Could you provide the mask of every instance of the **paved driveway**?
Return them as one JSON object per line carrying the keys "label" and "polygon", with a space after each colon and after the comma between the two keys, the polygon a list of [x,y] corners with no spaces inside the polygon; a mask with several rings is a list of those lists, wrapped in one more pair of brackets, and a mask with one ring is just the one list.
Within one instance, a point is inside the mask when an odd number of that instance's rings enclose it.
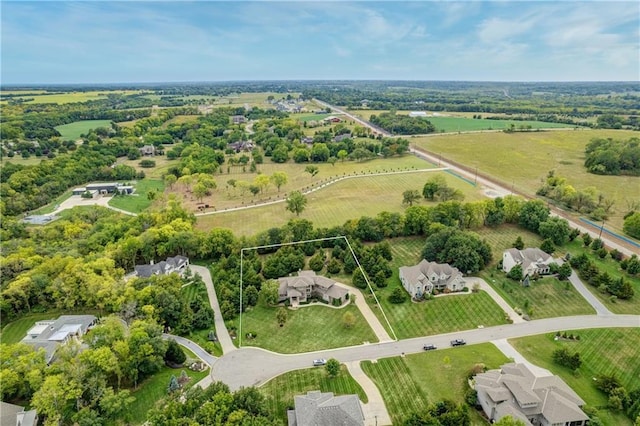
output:
{"label": "paved driveway", "polygon": [[[568,281],[573,285],[573,286],[580,294],[596,311],[597,315],[614,315],[582,282],[574,270],[573,269]],[[561,265],[564,263],[563,259],[555,259],[555,262]]]}

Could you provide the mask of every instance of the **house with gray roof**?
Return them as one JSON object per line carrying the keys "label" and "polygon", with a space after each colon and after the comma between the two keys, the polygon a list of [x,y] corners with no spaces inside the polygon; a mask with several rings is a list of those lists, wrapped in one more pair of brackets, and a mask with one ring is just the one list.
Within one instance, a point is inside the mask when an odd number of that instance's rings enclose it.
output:
{"label": "house with gray roof", "polygon": [[48,364],[52,362],[59,346],[67,343],[73,340],[80,340],[97,321],[96,317],[92,315],[63,315],[57,319],[38,321],[28,330],[26,335],[21,342],[31,345],[36,349],[43,348],[45,352],[45,360]]}
{"label": "house with gray roof", "polygon": [[508,415],[523,422],[527,425],[546,426],[558,425],[569,426],[580,426],[587,425],[589,418],[580,408],[586,403],[558,376],[548,376],[538,377],[524,364],[511,363],[503,365],[500,369],[488,371],[475,376],[475,388],[477,392],[478,402],[487,416],[492,422]]}
{"label": "house with gray roof", "polygon": [[461,272],[456,268],[448,264],[441,264],[423,259],[419,264],[412,266],[404,266],[399,268],[399,276],[403,286],[413,299],[420,299],[426,294],[432,293],[434,290],[441,291],[460,291],[464,288],[466,284]]}
{"label": "house with gray roof", "polygon": [[553,259],[549,254],[538,248],[527,248],[520,250],[511,247],[503,252],[503,264],[502,268],[504,272],[509,273],[514,266],[521,265],[524,277],[528,275],[531,276],[535,274],[543,275],[550,273],[550,264],[553,263]]}
{"label": "house with gray roof", "polygon": [[294,397],[295,409],[287,411],[288,422],[288,426],[364,426],[364,416],[358,395],[348,395],[336,396],[331,392],[310,391],[306,395]]}
{"label": "house with gray roof", "polygon": [[38,421],[37,412],[36,410],[25,411],[24,407],[0,401],[0,426],[36,426]]}
{"label": "house with gray roof", "polygon": [[164,261],[156,263],[152,260],[149,265],[136,265],[134,269],[135,276],[146,278],[150,277],[153,275],[167,275],[175,272],[182,275],[189,265],[189,258],[178,255],[174,257],[169,257]]}
{"label": "house with gray roof", "polygon": [[154,156],[156,153],[156,147],[153,145],[148,144],[138,148],[142,156]]}
{"label": "house with gray roof", "polygon": [[313,296],[321,298],[332,305],[336,300],[341,304],[348,302],[348,289],[340,285],[335,281],[326,277],[317,275],[314,271],[309,270],[305,271],[299,271],[297,276],[289,277],[283,277],[278,279],[279,287],[279,302],[289,300],[291,306],[296,306],[300,303],[308,302],[308,298]]}

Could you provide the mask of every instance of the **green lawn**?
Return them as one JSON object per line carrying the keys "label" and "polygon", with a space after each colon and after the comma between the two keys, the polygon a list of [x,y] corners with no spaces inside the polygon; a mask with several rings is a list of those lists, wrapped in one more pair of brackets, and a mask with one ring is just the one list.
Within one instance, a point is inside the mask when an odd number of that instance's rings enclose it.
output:
{"label": "green lawn", "polygon": [[286,424],[286,411],[294,406],[294,396],[299,395],[303,395],[310,391],[319,390],[323,392],[332,392],[336,395],[357,394],[361,401],[368,403],[367,395],[361,387],[351,376],[343,364],[340,374],[334,378],[328,378],[325,368],[314,368],[292,371],[276,377],[261,387],[260,389],[267,398],[269,411],[273,416],[281,418]]}
{"label": "green lawn", "polygon": [[36,321],[55,319],[61,315],[82,314],[96,315],[99,313],[93,310],[73,311],[59,311],[53,310],[45,313],[35,313],[22,316],[18,319],[9,323],[2,322],[2,332],[0,338],[0,342],[8,344],[16,343],[26,336],[26,332],[34,325]]}
{"label": "green lawn", "polygon": [[82,134],[86,134],[89,130],[101,127],[111,128],[111,120],[82,120],[63,125],[56,126],[55,129],[60,133],[63,140],[77,140]]}
{"label": "green lawn", "polygon": [[[422,187],[427,180],[436,175],[443,176],[450,186],[461,190],[468,201],[484,199],[482,192],[472,185],[448,173],[442,172],[416,172],[412,173],[363,177],[346,179],[306,195],[308,201],[305,209],[299,217],[313,221],[315,227],[329,227],[343,224],[347,219],[356,219],[362,216],[375,216],[382,211],[393,212],[402,212],[407,208],[402,203],[402,194],[405,190],[412,189],[422,191]],[[197,227],[206,230],[216,227],[232,228],[237,235],[253,235],[261,231],[286,224],[295,215],[285,210],[285,202],[255,208],[198,217]],[[435,203],[420,202],[431,206]]]}
{"label": "green lawn", "polygon": [[497,291],[510,306],[517,308],[528,314],[531,319],[551,318],[551,317],[595,314],[595,310],[589,304],[568,281],[561,282],[555,278],[547,277],[537,281],[532,281],[530,287],[524,287],[519,283],[507,278],[505,272],[493,270],[483,272],[479,275]]}
{"label": "green lawn", "polygon": [[[134,402],[129,408],[130,420],[133,424],[141,424],[145,422],[148,411],[162,398],[168,395],[167,389],[172,375],[179,377],[183,369],[191,379],[186,385],[187,388],[191,387],[209,374],[209,369],[202,372],[195,372],[185,368],[173,369],[165,366],[157,373],[140,384],[138,389],[132,392],[132,396],[136,398]],[[188,359],[198,359],[195,355],[187,349],[183,347]]]}
{"label": "green lawn", "polygon": [[301,113],[303,114],[298,114],[292,115],[292,118],[302,122],[315,121],[321,121],[333,115],[334,116],[340,116],[343,114],[325,114],[305,113]]}
{"label": "green lawn", "polygon": [[[483,344],[434,351],[397,357],[381,359],[376,362],[366,361],[362,362],[363,371],[374,381],[380,390],[386,406],[394,424],[399,424],[412,413],[424,409],[427,405],[447,398],[459,403],[464,402],[464,393],[467,388],[466,376],[475,364],[482,363],[489,368],[496,368],[509,361],[494,345],[487,343]],[[471,410],[473,424],[484,424],[481,417],[473,410]]]}
{"label": "green lawn", "polygon": [[[602,407],[607,406],[607,397],[593,385],[593,377],[599,374],[615,374],[629,391],[638,388],[640,384],[640,357],[637,350],[640,345],[640,329],[635,328],[627,329],[599,329],[572,331],[565,332],[580,335],[580,341],[554,341],[554,334],[533,336],[508,340],[516,349],[531,362],[541,367],[548,369],[559,376],[591,406]],[[552,351],[565,346],[572,352],[579,352],[583,363],[577,374],[564,367],[559,366],[552,361]],[[630,425],[631,421],[620,414],[612,413],[602,409],[599,416],[609,425]]]}
{"label": "green lawn", "polygon": [[[257,306],[242,315],[243,346],[255,346],[281,353],[298,353],[349,346],[359,345],[365,342],[373,343],[379,341],[356,306],[352,304],[342,309],[335,309],[325,306],[312,306],[302,307],[295,310],[287,309],[287,319],[284,327],[279,327],[276,318],[276,308],[266,307],[260,302]],[[346,311],[354,314],[356,318],[356,324],[350,329],[346,329],[343,324],[342,318]],[[253,339],[248,339],[243,335],[250,332],[258,336]],[[238,329],[239,317],[231,323]]]}
{"label": "green lawn", "polygon": [[135,184],[135,192],[130,195],[121,195],[115,196],[109,201],[109,205],[127,211],[135,213],[139,213],[147,209],[151,205],[153,201],[147,197],[148,191],[157,192],[157,197],[163,194],[164,188],[164,183],[162,180],[142,179]]}
{"label": "green lawn", "polygon": [[563,131],[517,133],[509,134],[501,132],[490,133],[458,134],[411,138],[412,144],[452,159],[473,168],[478,167],[479,172],[490,175],[500,180],[508,187],[514,186],[516,190],[534,195],[549,170],[555,170],[555,174],[566,178],[568,183],[578,190],[593,187],[615,201],[614,210],[607,222],[607,226],[621,232],[623,216],[627,211],[625,200],[640,199],[640,187],[637,176],[607,176],[588,173],[584,166],[584,148],[591,139],[597,137],[620,139],[636,138],[638,134],[631,131],[611,130],[568,130]]}
{"label": "green lawn", "polygon": [[504,224],[494,228],[484,227],[472,230],[476,233],[490,245],[492,250],[493,256],[492,264],[495,265],[501,260],[503,251],[514,247],[514,243],[519,235],[522,239],[525,247],[539,247],[542,242],[542,238],[536,234],[513,224]]}
{"label": "green lawn", "polygon": [[[489,326],[502,324],[506,324],[504,312],[493,300],[490,296],[483,292],[473,294],[438,297],[428,301],[417,303],[407,301],[401,305],[392,304],[387,300],[394,288],[401,285],[398,275],[398,267],[405,265],[413,265],[419,262],[424,240],[415,238],[397,238],[389,241],[392,248],[393,260],[391,264],[393,275],[386,288],[376,290],[377,297],[399,339],[428,335],[432,335],[475,328],[479,325]],[[371,307],[384,325],[385,323],[380,310]],[[366,296],[370,303],[374,302],[372,296]]]}
{"label": "green lawn", "polygon": [[[105,99],[110,94],[130,94],[139,93],[139,90],[112,90],[90,91],[75,92],[55,93],[50,93],[46,91],[41,91],[42,93],[36,95],[36,91],[31,90],[27,90],[23,98],[34,99],[26,102],[27,104],[44,103],[52,103],[63,104],[81,102],[85,102],[90,100]],[[11,91],[18,95],[20,91]],[[10,92],[2,92],[6,94]]]}
{"label": "green lawn", "polygon": [[631,277],[620,268],[619,264],[608,256],[604,259],[600,259],[592,250],[583,246],[581,237],[557,250],[557,253],[562,256],[569,251],[573,257],[584,252],[594,261],[600,270],[608,272],[611,277],[616,278],[623,277],[632,284],[635,294],[630,300],[617,299],[614,303],[610,299],[610,295],[601,293],[594,287],[585,282],[587,289],[593,294],[612,312],[618,314],[640,314],[640,277]]}

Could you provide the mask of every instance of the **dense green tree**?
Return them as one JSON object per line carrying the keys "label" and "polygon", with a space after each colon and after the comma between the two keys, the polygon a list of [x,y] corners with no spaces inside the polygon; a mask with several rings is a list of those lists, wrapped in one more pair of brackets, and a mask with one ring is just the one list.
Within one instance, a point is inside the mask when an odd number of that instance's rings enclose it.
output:
{"label": "dense green tree", "polygon": [[540,200],[533,200],[525,202],[520,211],[519,220],[520,225],[527,229],[537,233],[539,230],[540,223],[547,221],[549,217],[549,208]]}
{"label": "dense green tree", "polygon": [[260,294],[266,304],[270,305],[276,305],[278,302],[278,297],[279,285],[277,281],[273,279],[271,279],[264,282],[261,287]]}
{"label": "dense green tree", "polygon": [[391,303],[395,304],[399,304],[403,303],[408,299],[408,295],[405,290],[401,287],[398,286],[393,289],[388,298]]}
{"label": "dense green tree", "polygon": [[508,271],[507,277],[516,281],[521,281],[523,277],[523,273],[522,266],[518,264],[518,265],[513,266],[509,272]]}
{"label": "dense green tree", "polygon": [[299,191],[292,191],[286,200],[286,205],[287,203],[286,209],[291,212],[296,214],[298,216],[303,212],[305,207],[307,203],[307,198]]}
{"label": "dense green tree", "polygon": [[420,199],[420,195],[418,191],[416,190],[407,190],[403,192],[403,199],[402,204],[407,204],[411,207],[415,201],[416,202]]}
{"label": "dense green tree", "polygon": [[565,243],[569,241],[569,235],[571,231],[567,220],[562,218],[555,217],[551,217],[547,220],[540,223],[538,231],[541,236],[546,239],[551,239],[555,245],[560,246],[564,245]]}
{"label": "dense green tree", "polygon": [[165,362],[171,365],[179,365],[183,364],[186,360],[186,354],[180,346],[174,339],[169,339],[167,347],[164,357]]}
{"label": "dense green tree", "polygon": [[280,192],[280,188],[288,182],[288,176],[285,172],[279,171],[277,171],[272,174],[270,178],[272,182],[276,187],[278,191],[279,192]]}
{"label": "dense green tree", "polygon": [[635,238],[640,239],[640,212],[635,212],[625,217],[623,227],[624,232],[629,235]]}
{"label": "dense green tree", "polygon": [[341,367],[340,363],[337,359],[333,358],[332,358],[327,361],[325,368],[329,377],[333,378],[337,377],[340,372]]}

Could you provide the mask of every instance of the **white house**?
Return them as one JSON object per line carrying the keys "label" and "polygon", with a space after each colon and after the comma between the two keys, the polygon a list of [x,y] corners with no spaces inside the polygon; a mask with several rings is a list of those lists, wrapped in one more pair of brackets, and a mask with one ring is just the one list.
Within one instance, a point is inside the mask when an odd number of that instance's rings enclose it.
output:
{"label": "white house", "polygon": [[134,269],[135,275],[141,277],[146,278],[155,275],[167,275],[175,272],[182,275],[189,265],[189,258],[178,255],[174,257],[168,257],[166,261],[162,261],[155,264],[152,259],[151,264],[145,265],[136,265]]}
{"label": "white house", "polygon": [[490,421],[494,422],[508,415],[515,419],[520,420],[526,425],[554,426],[558,425],[567,426],[585,426],[590,418],[580,409],[585,403],[564,381],[557,376],[549,376],[537,377],[523,364],[510,363],[503,365],[501,369],[488,371],[475,376],[475,385],[478,401]]}
{"label": "white house", "polygon": [[442,291],[446,289],[450,291],[461,291],[465,286],[465,282],[461,273],[458,269],[447,264],[439,264],[435,262],[430,262],[423,259],[420,263],[414,266],[404,266],[399,268],[399,276],[405,290],[414,298],[418,299],[422,298],[424,294],[431,293],[435,290]]}
{"label": "white house", "polygon": [[308,297],[316,296],[321,298],[327,302],[333,304],[336,300],[342,305],[349,300],[349,292],[347,288],[337,285],[336,281],[322,276],[316,275],[314,271],[307,270],[298,272],[298,276],[290,277],[283,277],[278,279],[279,287],[279,303],[288,299],[293,307],[301,303],[307,302]]}
{"label": "white house", "polygon": [[530,276],[536,274],[542,275],[550,273],[550,264],[553,262],[553,258],[548,254],[538,248],[527,248],[523,250],[519,250],[514,248],[503,251],[503,271],[507,273],[516,265],[521,265],[523,273],[523,277],[528,275]]}

